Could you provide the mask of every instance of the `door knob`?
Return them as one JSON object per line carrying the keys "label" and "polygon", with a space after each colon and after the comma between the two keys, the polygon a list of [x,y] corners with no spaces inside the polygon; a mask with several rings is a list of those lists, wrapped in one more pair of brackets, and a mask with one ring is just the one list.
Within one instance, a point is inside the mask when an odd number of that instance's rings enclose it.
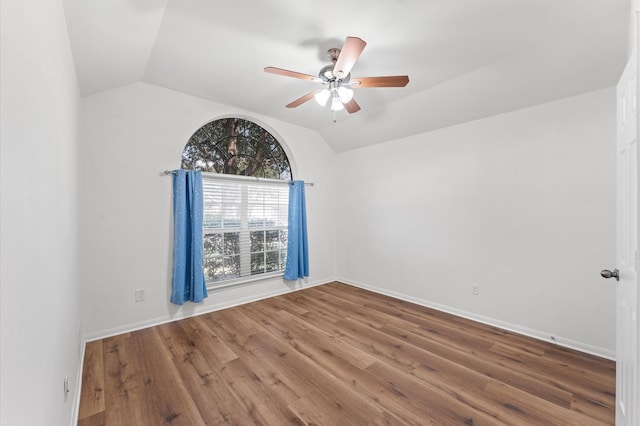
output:
{"label": "door knob", "polygon": [[619,281],[619,271],[618,269],[614,269],[614,271],[606,270],[606,269],[601,271],[601,276],[608,279],[613,277],[617,280],[615,281]]}

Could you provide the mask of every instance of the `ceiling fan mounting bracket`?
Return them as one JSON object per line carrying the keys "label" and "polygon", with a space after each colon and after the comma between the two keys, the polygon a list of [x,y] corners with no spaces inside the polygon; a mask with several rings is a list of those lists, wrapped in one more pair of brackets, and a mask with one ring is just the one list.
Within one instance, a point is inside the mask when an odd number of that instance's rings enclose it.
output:
{"label": "ceiling fan mounting bracket", "polygon": [[327,54],[330,60],[334,63],[336,62],[340,54],[341,50],[342,49],[336,48],[331,48],[327,50]]}

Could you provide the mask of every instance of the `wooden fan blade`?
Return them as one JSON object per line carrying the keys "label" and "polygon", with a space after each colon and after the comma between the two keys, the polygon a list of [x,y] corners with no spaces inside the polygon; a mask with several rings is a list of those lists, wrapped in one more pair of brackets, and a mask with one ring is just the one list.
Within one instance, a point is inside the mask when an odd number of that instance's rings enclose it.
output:
{"label": "wooden fan blade", "polygon": [[295,78],[312,81],[322,82],[322,80],[318,77],[307,74],[297,72],[279,68],[273,67],[265,67],[264,70],[265,72]]}
{"label": "wooden fan blade", "polygon": [[333,69],[333,74],[338,78],[343,78],[348,75],[367,43],[358,37],[347,37],[336,62]]}
{"label": "wooden fan blade", "polygon": [[315,94],[319,92],[321,90],[317,90],[312,92],[311,92],[297,99],[286,105],[287,108],[294,108],[308,101],[313,98]]}
{"label": "wooden fan blade", "polygon": [[360,110],[361,109],[357,102],[356,103],[355,99],[351,99],[348,103],[343,104],[345,108],[346,111],[350,113],[354,113]]}
{"label": "wooden fan blade", "polygon": [[407,85],[409,81],[409,77],[405,75],[401,76],[394,76],[372,77],[365,77],[352,79],[350,83],[351,87],[356,88],[383,87],[403,87]]}

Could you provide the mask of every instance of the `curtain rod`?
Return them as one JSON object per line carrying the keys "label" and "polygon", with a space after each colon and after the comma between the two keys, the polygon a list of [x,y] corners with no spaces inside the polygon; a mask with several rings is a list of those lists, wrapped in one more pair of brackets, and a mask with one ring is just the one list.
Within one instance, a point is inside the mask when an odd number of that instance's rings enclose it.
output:
{"label": "curtain rod", "polygon": [[[276,179],[264,178],[250,176],[236,175],[214,173],[202,172],[203,176],[206,177],[221,179],[234,180],[246,181],[265,182],[279,184],[289,184],[293,182],[292,180],[280,180]],[[160,174],[165,175],[169,175],[173,174],[175,170],[165,170]],[[314,182],[305,182],[305,186],[314,186]]]}

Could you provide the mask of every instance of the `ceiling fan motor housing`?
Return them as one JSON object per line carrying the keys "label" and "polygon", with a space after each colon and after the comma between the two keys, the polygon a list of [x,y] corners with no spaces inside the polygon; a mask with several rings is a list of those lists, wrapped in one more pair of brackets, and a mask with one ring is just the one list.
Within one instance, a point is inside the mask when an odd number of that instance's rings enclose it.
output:
{"label": "ceiling fan motor housing", "polygon": [[331,48],[326,51],[328,56],[332,62],[332,64],[326,65],[320,70],[319,75],[325,83],[331,82],[336,80],[341,84],[347,84],[351,77],[351,73],[347,74],[344,78],[339,78],[333,73],[334,67],[341,52],[341,49],[337,48]]}
{"label": "ceiling fan motor housing", "polygon": [[338,81],[341,83],[347,84],[351,77],[351,73],[347,74],[344,78],[339,79],[333,73],[335,62],[325,66],[320,70],[319,75],[321,79],[322,77],[323,82],[328,83],[334,81]]}

